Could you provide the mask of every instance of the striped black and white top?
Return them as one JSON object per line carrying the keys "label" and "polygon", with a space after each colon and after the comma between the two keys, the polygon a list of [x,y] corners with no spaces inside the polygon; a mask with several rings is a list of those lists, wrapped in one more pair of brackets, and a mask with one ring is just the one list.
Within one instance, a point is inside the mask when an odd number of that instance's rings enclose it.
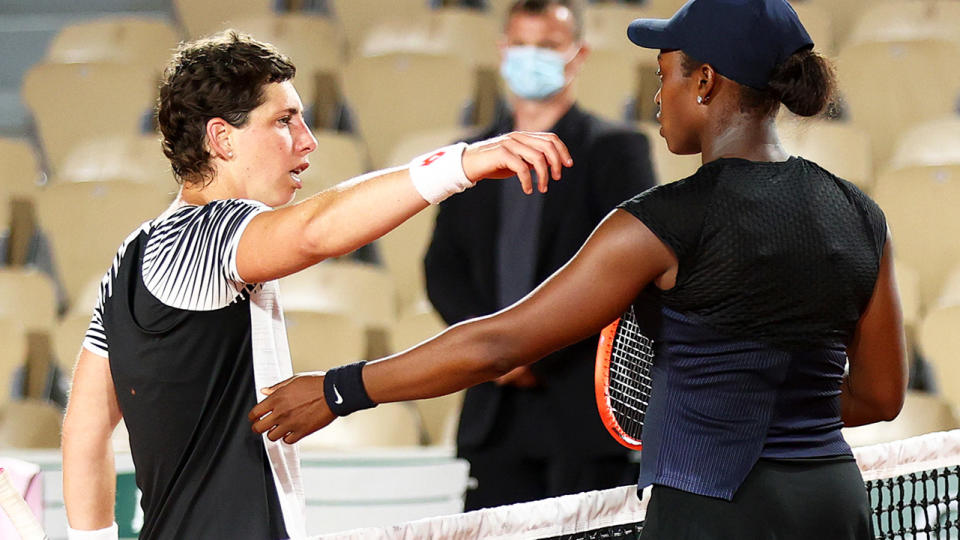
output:
{"label": "striped black and white top", "polygon": [[257,390],[293,375],[276,282],[246,283],[238,273],[236,259],[240,238],[252,218],[270,208],[256,201],[229,199],[198,206],[176,203],[155,219],[144,223],[123,242],[101,283],[99,296],[83,347],[108,359],[119,403],[128,431],[145,518],[139,538],[305,538],[303,518],[304,501],[296,448],[252,434],[246,415],[262,396]]}

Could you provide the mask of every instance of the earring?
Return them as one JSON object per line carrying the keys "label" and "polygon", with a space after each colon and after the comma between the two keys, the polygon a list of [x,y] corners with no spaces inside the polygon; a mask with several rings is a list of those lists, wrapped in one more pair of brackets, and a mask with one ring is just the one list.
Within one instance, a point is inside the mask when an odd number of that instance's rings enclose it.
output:
{"label": "earring", "polygon": [[233,156],[233,155],[232,151],[228,151],[227,154],[228,157],[232,158]]}
{"label": "earring", "polygon": [[699,104],[703,104],[704,101],[702,96],[698,96],[697,99],[697,103]]}

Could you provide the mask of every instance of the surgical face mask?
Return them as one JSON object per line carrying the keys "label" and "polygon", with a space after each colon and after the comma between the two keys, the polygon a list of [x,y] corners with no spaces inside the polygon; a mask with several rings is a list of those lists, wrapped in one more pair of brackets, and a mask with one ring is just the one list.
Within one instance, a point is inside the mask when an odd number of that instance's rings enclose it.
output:
{"label": "surgical face mask", "polygon": [[566,85],[565,66],[575,56],[576,52],[568,58],[564,54],[548,49],[531,46],[513,46],[507,48],[505,56],[500,68],[500,72],[512,92],[520,98],[534,100],[542,100],[558,92]]}

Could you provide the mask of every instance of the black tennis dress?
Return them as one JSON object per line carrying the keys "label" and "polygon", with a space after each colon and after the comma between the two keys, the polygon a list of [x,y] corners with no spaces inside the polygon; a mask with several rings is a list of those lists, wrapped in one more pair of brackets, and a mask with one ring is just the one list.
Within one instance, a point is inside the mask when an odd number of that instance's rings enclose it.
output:
{"label": "black tennis dress", "polygon": [[679,263],[675,287],[662,292],[651,285],[635,303],[642,330],[654,340],[656,357],[652,372],[653,385],[644,427],[640,487],[654,486],[642,539],[866,539],[872,537],[865,489],[850,448],[841,436],[840,391],[850,340],[874,290],[886,237],[886,222],[880,209],[860,190],[809,161],[793,157],[784,162],[753,162],[740,159],[720,159],[704,165],[690,178],[649,190],[620,206],[639,219],[675,253]]}
{"label": "black tennis dress", "polygon": [[237,274],[235,257],[240,236],[253,216],[270,208],[253,200],[220,200],[203,206],[177,205],[143,225],[126,239],[102,282],[99,299],[83,346],[108,359],[116,392],[128,433],[144,517],[140,539],[266,539],[304,538],[304,502],[296,447],[273,442],[252,432],[246,415],[258,400],[259,389],[289,377],[292,373],[276,282],[245,284]]}

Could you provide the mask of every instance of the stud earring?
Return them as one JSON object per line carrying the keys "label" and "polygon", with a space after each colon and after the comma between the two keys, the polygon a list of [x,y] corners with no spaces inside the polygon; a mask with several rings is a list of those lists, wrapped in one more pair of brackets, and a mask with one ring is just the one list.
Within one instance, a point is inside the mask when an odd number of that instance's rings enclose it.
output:
{"label": "stud earring", "polygon": [[699,104],[703,104],[704,101],[702,96],[698,96],[697,99],[697,103]]}
{"label": "stud earring", "polygon": [[228,151],[227,156],[231,158],[233,157],[233,153]]}

